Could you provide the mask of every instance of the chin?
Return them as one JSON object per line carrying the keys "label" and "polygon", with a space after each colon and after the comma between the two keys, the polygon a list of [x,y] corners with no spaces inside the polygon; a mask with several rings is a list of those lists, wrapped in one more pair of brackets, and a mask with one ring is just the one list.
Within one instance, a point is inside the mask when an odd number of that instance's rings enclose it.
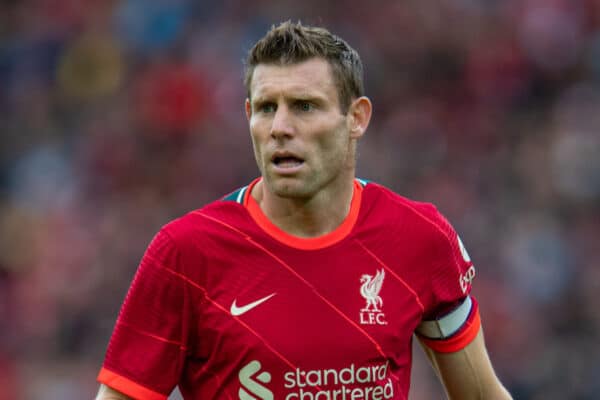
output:
{"label": "chin", "polygon": [[276,195],[280,197],[289,198],[301,198],[310,197],[310,190],[305,183],[299,180],[293,181],[286,179],[274,179],[269,186],[272,192]]}

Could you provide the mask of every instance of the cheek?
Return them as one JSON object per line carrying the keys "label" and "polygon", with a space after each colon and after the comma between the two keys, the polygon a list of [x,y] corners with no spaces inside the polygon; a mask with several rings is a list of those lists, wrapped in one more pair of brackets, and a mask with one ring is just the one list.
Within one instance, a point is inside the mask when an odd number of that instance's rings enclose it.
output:
{"label": "cheek", "polygon": [[344,129],[330,130],[327,134],[322,136],[319,142],[319,147],[324,159],[329,160],[333,162],[337,160],[345,159],[348,152],[349,144],[349,136]]}
{"label": "cheek", "polygon": [[253,124],[250,124],[250,137],[252,144],[253,149],[256,160],[260,164],[259,159],[260,161],[261,147],[260,142],[260,138],[256,133],[255,128],[254,130]]}
{"label": "cheek", "polygon": [[249,125],[249,129],[252,142],[255,148],[259,147],[261,142],[261,137],[262,137],[261,133],[262,131],[259,123],[252,119]]}
{"label": "cheek", "polygon": [[255,145],[260,144],[268,140],[269,136],[269,129],[265,120],[254,118],[250,120],[249,128],[252,140]]}
{"label": "cheek", "polygon": [[259,138],[253,135],[251,135],[251,139],[254,153],[257,163],[262,164],[261,159],[262,151],[262,147]]}

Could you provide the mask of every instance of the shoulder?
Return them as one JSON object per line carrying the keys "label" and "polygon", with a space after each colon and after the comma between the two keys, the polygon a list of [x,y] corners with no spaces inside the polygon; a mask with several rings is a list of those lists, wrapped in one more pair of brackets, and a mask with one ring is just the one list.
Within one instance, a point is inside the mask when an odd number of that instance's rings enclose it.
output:
{"label": "shoulder", "polygon": [[397,193],[385,186],[375,182],[367,181],[363,191],[363,200],[365,204],[365,208],[371,216],[379,216],[390,224],[396,225],[399,224],[403,225],[408,224],[427,230],[438,232],[448,238],[452,236],[453,230],[449,222],[433,203],[418,201],[408,198]]}
{"label": "shoulder", "polygon": [[[161,228],[160,232],[167,235],[177,244],[185,244],[190,241],[202,236],[213,235],[218,232],[230,230],[244,225],[248,219],[248,214],[241,200],[247,187],[242,187],[214,201],[170,221]],[[242,193],[239,200],[237,196]]]}

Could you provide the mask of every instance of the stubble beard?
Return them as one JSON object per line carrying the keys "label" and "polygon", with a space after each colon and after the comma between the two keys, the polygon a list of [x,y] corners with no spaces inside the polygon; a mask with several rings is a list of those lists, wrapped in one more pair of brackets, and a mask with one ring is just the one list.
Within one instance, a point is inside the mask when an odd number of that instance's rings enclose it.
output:
{"label": "stubble beard", "polygon": [[308,201],[321,192],[325,188],[345,175],[352,179],[354,172],[354,156],[351,151],[350,153],[346,153],[346,157],[339,159],[332,163],[326,163],[329,167],[322,166],[320,169],[309,168],[309,172],[303,171],[292,177],[279,177],[273,172],[267,170],[266,166],[260,167],[263,178],[263,181],[269,191],[279,197],[293,200],[304,201]]}
{"label": "stubble beard", "polygon": [[338,153],[331,159],[323,162],[322,166],[306,165],[309,171],[300,171],[297,175],[286,177],[280,177],[273,171],[269,170],[271,160],[265,159],[254,143],[254,148],[255,158],[267,190],[277,196],[283,198],[301,201],[309,201],[323,189],[345,174],[350,180],[354,178],[356,159],[356,141],[351,141],[348,145],[347,151]]}
{"label": "stubble beard", "polygon": [[310,198],[315,190],[314,186],[317,180],[313,177],[304,177],[300,176],[288,177],[279,177],[272,173],[263,173],[263,180],[268,190],[277,196],[282,198],[299,200],[308,199]]}

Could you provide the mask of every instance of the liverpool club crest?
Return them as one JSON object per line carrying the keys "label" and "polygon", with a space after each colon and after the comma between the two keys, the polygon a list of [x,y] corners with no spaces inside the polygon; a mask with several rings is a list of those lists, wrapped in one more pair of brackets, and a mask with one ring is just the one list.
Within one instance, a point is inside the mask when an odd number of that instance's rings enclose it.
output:
{"label": "liverpool club crest", "polygon": [[380,269],[374,276],[367,274],[362,275],[360,279],[361,284],[360,293],[366,302],[365,307],[360,310],[360,323],[364,325],[375,325],[373,324],[383,325],[387,324],[384,313],[382,312],[383,300],[379,294],[382,287],[385,275],[384,269]]}

